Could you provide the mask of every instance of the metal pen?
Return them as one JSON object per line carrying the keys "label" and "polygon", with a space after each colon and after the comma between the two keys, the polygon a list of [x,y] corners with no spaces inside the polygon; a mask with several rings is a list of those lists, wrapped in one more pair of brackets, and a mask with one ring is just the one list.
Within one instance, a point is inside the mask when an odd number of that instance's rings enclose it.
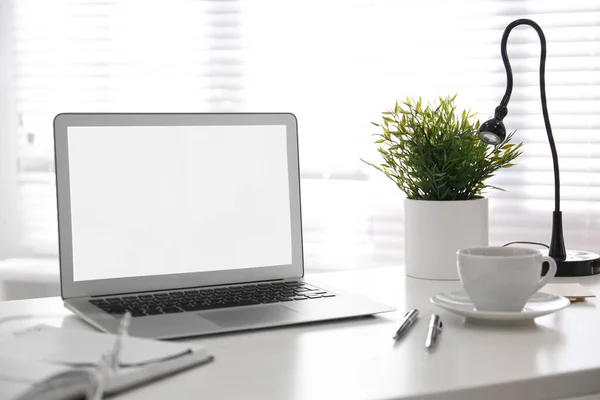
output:
{"label": "metal pen", "polygon": [[129,332],[130,323],[131,319],[131,314],[128,310],[121,318],[120,323],[115,339],[114,345],[112,351],[109,356],[110,358],[110,366],[112,371],[116,372],[119,368],[121,364],[121,355],[124,341]]}
{"label": "metal pen", "polygon": [[104,398],[104,393],[107,383],[111,376],[117,372],[121,366],[121,356],[125,338],[129,332],[131,318],[131,314],[128,310],[121,318],[113,346],[111,351],[103,353],[95,369],[92,373],[91,383],[87,390],[85,400],[100,400]]}
{"label": "metal pen", "polygon": [[427,350],[432,351],[434,350],[438,341],[443,328],[443,324],[440,317],[436,314],[432,314],[429,325],[425,346]]}
{"label": "metal pen", "polygon": [[409,329],[414,323],[417,319],[419,315],[419,309],[412,309],[406,313],[402,321],[401,325],[392,339],[396,340],[400,339]]}

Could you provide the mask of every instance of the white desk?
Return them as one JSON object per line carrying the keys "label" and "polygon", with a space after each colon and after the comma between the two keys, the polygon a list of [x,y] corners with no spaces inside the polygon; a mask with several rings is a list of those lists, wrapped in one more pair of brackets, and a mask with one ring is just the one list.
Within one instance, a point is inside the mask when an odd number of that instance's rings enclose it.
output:
{"label": "white desk", "polygon": [[[430,304],[428,298],[435,293],[459,288],[459,282],[424,281],[405,277],[401,267],[313,275],[310,280],[326,282],[395,306],[400,311],[380,316],[192,339],[205,345],[216,358],[214,363],[122,395],[118,399],[242,399],[246,400],[371,399],[526,399],[575,398],[588,400],[600,398],[592,393],[600,393],[600,314],[595,300],[574,304],[556,314],[538,318],[535,325],[512,328],[488,327],[473,325]],[[59,298],[46,298],[0,303],[0,333],[39,323],[91,329],[64,309]],[[445,329],[436,352],[429,355],[423,348],[429,316],[434,311],[442,316]],[[420,308],[421,319],[402,342],[395,345],[391,338],[405,309]],[[577,280],[600,295],[600,277],[586,277]]]}

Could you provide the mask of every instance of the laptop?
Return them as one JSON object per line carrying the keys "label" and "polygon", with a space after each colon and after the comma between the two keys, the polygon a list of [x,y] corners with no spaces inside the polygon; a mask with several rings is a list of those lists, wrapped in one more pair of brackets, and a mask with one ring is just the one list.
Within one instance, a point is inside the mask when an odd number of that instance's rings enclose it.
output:
{"label": "laptop", "polygon": [[117,332],[122,314],[131,313],[130,334],[139,337],[164,339],[279,326],[367,315],[395,310],[389,306],[336,289],[307,282],[304,277],[297,125],[295,115],[286,113],[186,114],[94,114],[69,113],[58,115],[54,121],[55,151],[61,293],[66,308],[98,329],[113,333]]}

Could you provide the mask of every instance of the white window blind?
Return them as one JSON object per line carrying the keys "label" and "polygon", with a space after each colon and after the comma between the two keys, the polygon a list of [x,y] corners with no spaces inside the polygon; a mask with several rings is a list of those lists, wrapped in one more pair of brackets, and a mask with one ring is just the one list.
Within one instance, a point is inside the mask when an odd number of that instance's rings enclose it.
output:
{"label": "white window blind", "polygon": [[16,102],[20,120],[20,173],[23,232],[21,253],[57,256],[56,218],[52,150],[52,120],[59,112],[206,112],[237,110],[243,101],[241,42],[239,33],[240,17],[237,1],[141,0],[100,0],[91,2],[86,0],[20,0],[13,3],[16,77]]}
{"label": "white window blind", "polygon": [[[560,159],[565,239],[568,248],[600,251],[600,135],[598,131],[600,114],[600,5],[595,1],[578,0],[558,4],[544,1],[424,1],[411,3],[381,0],[332,2],[305,1],[292,4],[269,1],[269,10],[279,17],[261,21],[261,9],[249,6],[254,12],[253,21],[260,21],[245,37],[254,53],[249,57],[248,104],[259,104],[262,108],[295,109],[301,121],[301,148],[307,154],[302,159],[306,178],[303,184],[307,254],[331,267],[361,267],[376,264],[396,264],[403,259],[403,195],[386,179],[360,162],[359,157],[378,160],[371,134],[376,132],[369,122],[378,120],[380,112],[392,106],[397,98],[420,96],[429,100],[457,92],[460,106],[478,112],[482,122],[492,116],[505,91],[506,77],[500,54],[500,42],[505,26],[517,18],[531,18],[544,28],[548,46],[546,78],[550,115]],[[514,168],[500,171],[490,183],[505,188],[507,192],[490,192],[490,243],[499,245],[516,240],[536,241],[549,244],[554,191],[551,155],[543,123],[539,91],[539,38],[531,27],[517,27],[511,34],[508,47],[514,78],[514,89],[505,123],[508,130],[518,130],[514,140],[525,142],[524,152]]]}
{"label": "white window blind", "polygon": [[[546,70],[548,104],[560,161],[566,246],[600,252],[600,15],[597,1],[581,0],[559,3],[536,0],[508,1],[424,1],[407,3],[390,0],[282,1],[268,0],[238,1],[34,0],[13,0],[16,107],[21,123],[18,132],[0,132],[20,140],[20,179],[22,220],[21,253],[56,256],[56,222],[52,168],[51,120],[57,112],[73,111],[292,111],[299,119],[305,249],[308,269],[354,268],[402,263],[403,253],[403,195],[393,184],[361,162],[360,158],[378,161],[372,135],[380,113],[408,95],[429,100],[457,92],[459,105],[477,112],[482,121],[490,117],[505,91],[505,74],[500,55],[500,40],[505,26],[516,18],[531,18],[542,26],[548,43]],[[532,28],[518,26],[511,34],[507,47],[514,73],[514,88],[505,124],[525,146],[515,168],[500,171],[491,183],[505,188],[507,192],[490,192],[490,244],[502,244],[516,239],[549,243],[553,197],[552,165],[541,113],[538,82],[539,40]]]}

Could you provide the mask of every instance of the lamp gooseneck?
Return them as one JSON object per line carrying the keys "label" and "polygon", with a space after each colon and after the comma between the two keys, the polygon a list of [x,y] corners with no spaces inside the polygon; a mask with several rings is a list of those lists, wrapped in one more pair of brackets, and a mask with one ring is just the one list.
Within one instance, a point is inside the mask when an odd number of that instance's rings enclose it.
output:
{"label": "lamp gooseneck", "polygon": [[501,54],[507,77],[507,84],[506,91],[499,105],[496,109],[494,117],[481,125],[479,129],[479,137],[488,144],[497,145],[502,143],[506,137],[506,130],[502,121],[508,112],[507,106],[512,93],[513,83],[512,71],[507,52],[507,43],[510,32],[519,25],[529,25],[537,32],[541,44],[540,67],[539,71],[540,79],[540,89],[543,117],[553,159],[555,194],[555,208],[553,215],[552,233],[549,256],[557,260],[565,260],[567,256],[564,241],[562,225],[562,214],[560,210],[560,185],[558,156],[553,136],[548,113],[545,86],[546,39],[540,26],[532,20],[526,19],[518,19],[509,24],[505,29],[501,42]]}

